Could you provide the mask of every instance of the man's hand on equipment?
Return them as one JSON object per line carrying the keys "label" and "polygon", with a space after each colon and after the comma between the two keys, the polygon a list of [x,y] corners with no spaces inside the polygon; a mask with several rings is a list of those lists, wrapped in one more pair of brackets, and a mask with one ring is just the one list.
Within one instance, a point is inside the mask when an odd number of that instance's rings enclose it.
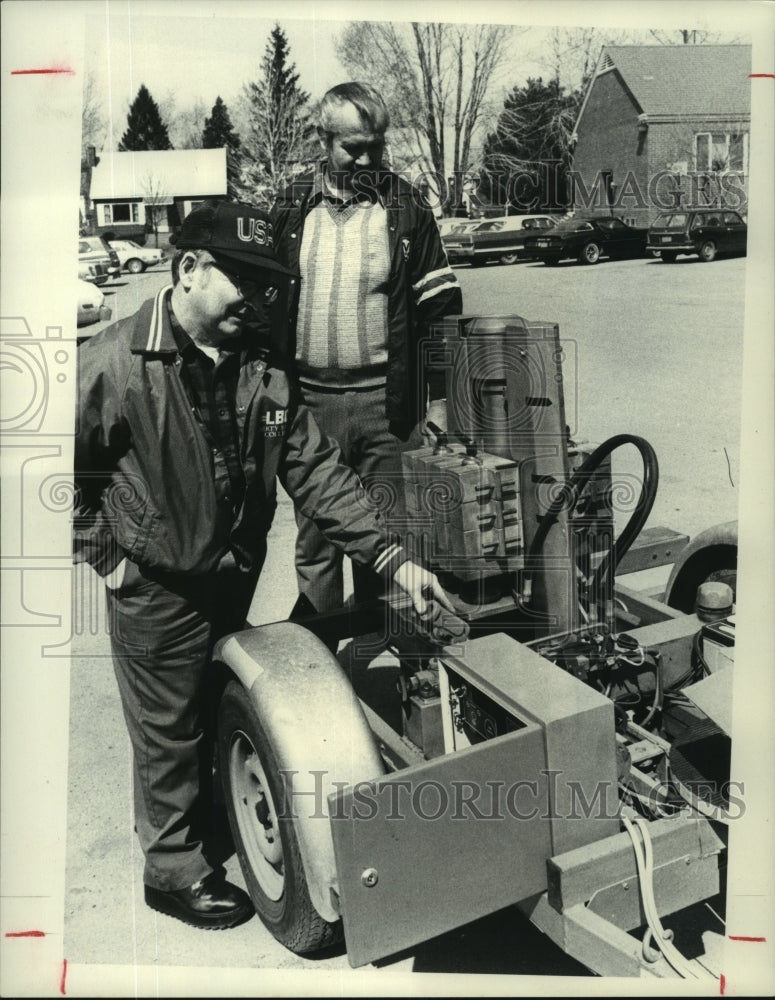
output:
{"label": "man's hand on equipment", "polygon": [[434,574],[418,564],[411,561],[406,561],[399,566],[394,575],[394,581],[411,599],[416,612],[422,617],[428,614],[431,601],[435,601],[450,612],[455,613],[454,607]]}

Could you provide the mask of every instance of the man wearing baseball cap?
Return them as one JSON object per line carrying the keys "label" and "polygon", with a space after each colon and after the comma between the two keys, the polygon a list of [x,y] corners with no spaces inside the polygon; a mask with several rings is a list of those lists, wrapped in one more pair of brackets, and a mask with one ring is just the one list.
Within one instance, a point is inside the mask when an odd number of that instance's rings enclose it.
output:
{"label": "man wearing baseball cap", "polygon": [[204,841],[209,767],[204,731],[209,655],[217,638],[243,627],[266,551],[266,540],[276,504],[277,477],[299,508],[357,563],[371,567],[409,593],[419,614],[427,612],[426,593],[453,610],[434,576],[409,560],[398,539],[388,537],[372,511],[354,501],[359,479],[342,461],[338,446],[323,435],[299,397],[271,343],[272,306],[282,302],[296,276],[275,260],[273,227],[266,213],[247,205],[223,202],[204,205],[187,216],[176,241],[171,284],[129,316],[79,347],[79,397],[75,449],[76,508],[74,538],[75,560],[88,562],[106,582],[113,662],[134,754],[135,826],[145,857],[145,900],[150,907],[201,928],[234,927],[255,912],[248,896],[226,880]]}

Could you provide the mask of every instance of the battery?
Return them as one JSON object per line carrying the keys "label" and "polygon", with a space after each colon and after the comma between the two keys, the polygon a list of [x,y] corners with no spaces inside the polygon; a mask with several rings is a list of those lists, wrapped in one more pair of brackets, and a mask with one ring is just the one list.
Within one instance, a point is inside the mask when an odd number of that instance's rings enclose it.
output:
{"label": "battery", "polygon": [[735,628],[735,614],[726,619],[703,625],[702,632],[703,656],[711,673],[730,666],[734,663]]}

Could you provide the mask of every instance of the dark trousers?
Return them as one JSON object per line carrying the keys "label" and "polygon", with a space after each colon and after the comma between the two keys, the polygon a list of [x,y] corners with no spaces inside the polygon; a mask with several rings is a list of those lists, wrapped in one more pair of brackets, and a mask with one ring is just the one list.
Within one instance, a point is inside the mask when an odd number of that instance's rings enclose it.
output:
{"label": "dark trousers", "polygon": [[212,771],[212,743],[205,721],[216,706],[208,695],[208,664],[214,642],[224,634],[243,628],[258,574],[244,574],[234,569],[204,577],[154,577],[145,574],[131,562],[121,588],[107,591],[114,668],[133,750],[135,824],[145,859],[144,883],[161,890],[175,890],[189,886],[213,871],[202,840],[212,799],[205,793]]}
{"label": "dark trousers", "polygon": [[[339,444],[345,461],[360,477],[366,496],[352,497],[353,504],[367,502],[382,514],[388,527],[392,525],[400,532],[405,516],[401,455],[406,448],[422,446],[420,434],[390,423],[385,416],[385,388],[353,391],[331,391],[302,386],[303,398],[321,429]],[[317,528],[311,520],[297,511],[296,516],[298,531],[295,556],[298,587],[319,612],[334,610],[343,605],[343,555]],[[382,586],[378,577],[369,569],[353,564],[353,581],[356,600],[367,600],[381,592]]]}

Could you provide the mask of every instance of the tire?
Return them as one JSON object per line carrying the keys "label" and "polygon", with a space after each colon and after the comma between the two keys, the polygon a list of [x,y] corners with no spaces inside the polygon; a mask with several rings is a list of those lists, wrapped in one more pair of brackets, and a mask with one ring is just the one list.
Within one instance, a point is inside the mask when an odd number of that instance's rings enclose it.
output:
{"label": "tire", "polygon": [[311,903],[292,817],[278,814],[278,804],[282,807],[285,795],[273,749],[246,691],[238,681],[231,680],[225,689],[218,712],[218,752],[227,811],[237,853],[248,891],[259,917],[277,940],[292,952],[303,955],[337,943],[343,936],[341,920],[331,924],[319,915]]}
{"label": "tire", "polygon": [[662,251],[661,256],[662,262],[670,264],[675,263],[677,257],[677,253],[671,252]]}
{"label": "tire", "polygon": [[698,587],[706,582],[722,582],[728,584],[733,590],[733,601],[736,597],[737,547],[727,544],[718,544],[699,551],[689,558],[672,584],[670,591],[666,596],[666,604],[686,614],[693,614]]}
{"label": "tire", "polygon": [[711,262],[716,259],[717,251],[716,244],[712,241],[704,241],[699,248],[698,255],[701,262]]}
{"label": "tire", "polygon": [[589,242],[583,247],[579,253],[578,258],[579,263],[589,265],[597,264],[601,255],[601,250],[599,245],[594,242]]}
{"label": "tire", "polygon": [[503,253],[499,258],[499,263],[503,265],[512,265],[517,263],[519,258],[517,252]]}
{"label": "tire", "polygon": [[145,269],[145,264],[140,260],[136,258],[129,259],[125,265],[128,272],[132,274],[137,274],[142,273]]}

